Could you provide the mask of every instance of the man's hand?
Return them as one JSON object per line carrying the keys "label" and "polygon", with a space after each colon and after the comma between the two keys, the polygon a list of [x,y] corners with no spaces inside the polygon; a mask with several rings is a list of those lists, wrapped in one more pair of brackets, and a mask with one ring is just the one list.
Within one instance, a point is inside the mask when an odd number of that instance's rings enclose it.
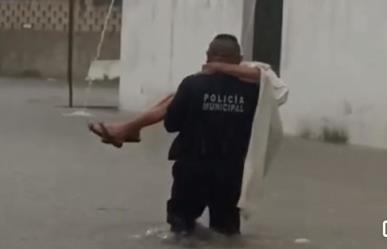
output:
{"label": "man's hand", "polygon": [[210,62],[212,63],[207,63],[202,66],[202,73],[207,74],[212,74],[216,73],[223,72],[224,66],[226,65],[225,63],[215,62]]}

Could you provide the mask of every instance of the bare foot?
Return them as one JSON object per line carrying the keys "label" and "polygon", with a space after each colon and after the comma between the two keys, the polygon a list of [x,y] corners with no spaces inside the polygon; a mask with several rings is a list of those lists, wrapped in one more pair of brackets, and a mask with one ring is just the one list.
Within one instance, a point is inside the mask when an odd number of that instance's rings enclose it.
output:
{"label": "bare foot", "polygon": [[106,128],[109,132],[112,137],[117,141],[123,143],[137,143],[141,141],[140,136],[140,129],[135,127],[135,126],[130,123],[112,123],[110,124],[106,124],[105,126]]}
{"label": "bare foot", "polygon": [[88,126],[90,131],[101,138],[103,143],[111,144],[118,148],[122,147],[124,143],[128,142],[131,143],[140,142],[140,133],[139,129],[134,129],[136,128],[129,125],[111,124],[97,123],[99,124],[89,124]]}

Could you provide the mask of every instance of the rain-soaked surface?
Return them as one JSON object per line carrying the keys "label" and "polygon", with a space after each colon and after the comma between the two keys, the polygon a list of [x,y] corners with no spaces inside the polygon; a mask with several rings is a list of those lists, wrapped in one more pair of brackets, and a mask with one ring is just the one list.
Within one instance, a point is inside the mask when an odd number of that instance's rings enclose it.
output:
{"label": "rain-soaked surface", "polygon": [[[287,138],[267,180],[266,195],[256,216],[244,224],[243,237],[231,240],[225,239],[202,228],[194,239],[182,239],[177,242],[170,238],[165,223],[165,205],[171,181],[170,172],[171,163],[166,160],[167,150],[172,138],[165,133],[160,125],[144,130],[141,144],[129,145],[120,150],[101,144],[87,131],[86,124],[89,120],[118,120],[133,116],[113,109],[90,110],[96,117],[74,117],[62,115],[73,111],[61,107],[67,100],[65,82],[49,81],[0,79],[0,249],[81,249],[193,248],[228,248],[296,249],[300,248],[343,249],[385,248],[387,241],[382,239],[382,220],[387,218],[387,199],[385,193],[387,152],[358,147],[334,146],[292,138]],[[116,88],[100,87],[96,84],[97,89],[92,90],[90,104],[111,106],[116,104],[117,92]],[[77,88],[76,101],[80,103],[82,92]]]}

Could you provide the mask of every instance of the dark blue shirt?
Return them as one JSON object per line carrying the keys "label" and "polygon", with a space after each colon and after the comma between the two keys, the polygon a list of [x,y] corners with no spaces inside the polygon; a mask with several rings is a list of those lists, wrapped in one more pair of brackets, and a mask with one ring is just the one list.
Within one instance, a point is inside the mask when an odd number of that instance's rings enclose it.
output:
{"label": "dark blue shirt", "polygon": [[177,132],[179,133],[172,145],[169,154],[169,160],[225,160],[229,159],[244,160],[247,153],[251,132],[252,125],[259,94],[259,84],[255,84],[244,82],[234,77],[222,74],[215,74],[211,75],[201,74],[197,74],[188,77],[183,80],[171,104],[168,109],[165,119],[165,127],[168,132]]}

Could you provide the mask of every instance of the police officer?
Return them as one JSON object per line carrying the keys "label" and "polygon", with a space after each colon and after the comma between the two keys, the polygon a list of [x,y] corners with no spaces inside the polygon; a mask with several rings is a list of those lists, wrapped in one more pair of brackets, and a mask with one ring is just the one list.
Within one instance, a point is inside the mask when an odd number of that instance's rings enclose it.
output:
{"label": "police officer", "polygon": [[[237,205],[240,196],[244,162],[246,156],[250,137],[253,119],[259,94],[259,84],[248,84],[235,77],[223,74],[202,74],[187,76],[181,83],[173,100],[169,106],[164,122],[165,127],[168,132],[179,132],[169,151],[169,159],[175,161],[173,168],[173,184],[170,198],[167,204],[167,220],[171,227],[171,231],[177,233],[191,233],[195,227],[195,222],[202,214],[205,208],[209,207],[210,217],[210,228],[217,232],[227,235],[240,234],[240,214]],[[235,37],[227,34],[222,34],[215,37],[209,46],[207,53],[207,62],[218,62],[238,65],[242,59],[240,45]]]}

